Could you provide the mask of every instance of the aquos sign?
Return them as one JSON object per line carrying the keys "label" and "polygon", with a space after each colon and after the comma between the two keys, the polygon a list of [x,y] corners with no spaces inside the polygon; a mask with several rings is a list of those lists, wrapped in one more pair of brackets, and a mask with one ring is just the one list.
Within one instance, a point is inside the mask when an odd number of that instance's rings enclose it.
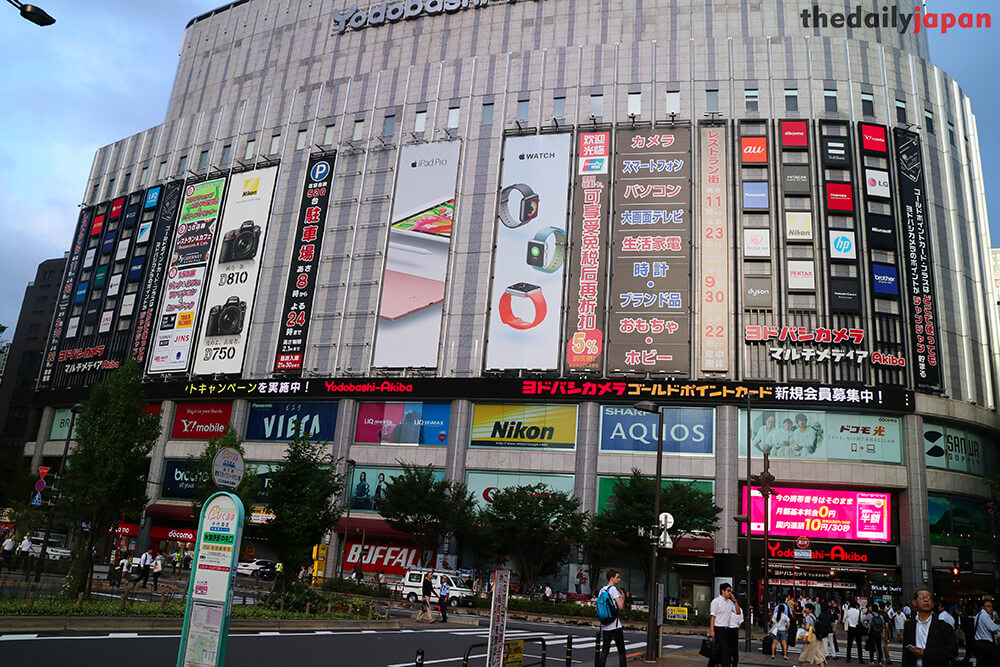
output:
{"label": "aquos sign", "polygon": [[[343,34],[349,27],[354,30],[360,30],[369,27],[374,27],[397,22],[401,20],[419,18],[426,15],[437,15],[443,13],[452,13],[471,8],[477,9],[489,5],[488,0],[401,0],[397,2],[383,2],[369,7],[366,11],[355,5],[342,11],[333,9],[333,18],[336,31]],[[517,0],[508,0],[512,3]]]}
{"label": "aquos sign", "polygon": [[[602,406],[600,438],[600,450],[605,451],[625,451],[656,452],[658,444],[657,431],[658,419],[657,414],[642,412],[630,407]],[[710,408],[687,408],[663,407],[663,452],[670,454],[714,454],[714,410]]]}

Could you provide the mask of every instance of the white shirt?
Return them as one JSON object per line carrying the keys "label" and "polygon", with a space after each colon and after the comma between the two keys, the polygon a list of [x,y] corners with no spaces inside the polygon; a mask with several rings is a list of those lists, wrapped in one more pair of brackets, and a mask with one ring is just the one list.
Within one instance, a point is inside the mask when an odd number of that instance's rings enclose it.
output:
{"label": "white shirt", "polygon": [[860,610],[852,607],[847,610],[844,616],[846,628],[856,628],[860,620]]}
{"label": "white shirt", "polygon": [[15,542],[12,537],[8,537],[4,542],[2,547],[4,552],[8,552],[8,553],[13,551],[15,547]]}
{"label": "white shirt", "polygon": [[20,550],[24,553],[28,553],[31,548],[31,542],[26,536],[20,544]]}
{"label": "white shirt", "polygon": [[737,628],[744,620],[743,613],[736,613],[736,605],[734,601],[723,597],[719,594],[712,602],[710,606],[710,615],[715,618],[715,626],[720,627]]}
{"label": "white shirt", "polygon": [[938,618],[943,621],[949,624],[954,629],[956,625],[954,617],[946,611],[943,611],[938,614]]}
{"label": "white shirt", "polygon": [[[925,649],[930,626],[933,620],[933,613],[927,617],[926,621],[921,621],[918,615],[915,618],[916,622],[915,631],[915,644],[917,648]],[[923,663],[922,658],[918,658],[916,662],[916,667],[923,667]]]}
{"label": "white shirt", "polygon": [[981,609],[974,619],[974,632],[975,630],[974,640],[978,640],[993,641],[993,633],[1000,631],[1000,626],[994,622],[991,616]]}
{"label": "white shirt", "polygon": [[[620,610],[616,601],[621,598],[621,594],[615,586],[610,584],[601,589],[598,595],[607,589],[613,603]],[[623,627],[619,617],[616,617],[610,624],[602,624],[602,631],[611,631]]]}
{"label": "white shirt", "polygon": [[146,566],[152,564],[153,558],[148,552],[144,552],[140,558],[140,566]]}
{"label": "white shirt", "polygon": [[902,631],[905,626],[906,618],[905,614],[901,611],[895,613],[894,619],[897,632],[898,631]]}

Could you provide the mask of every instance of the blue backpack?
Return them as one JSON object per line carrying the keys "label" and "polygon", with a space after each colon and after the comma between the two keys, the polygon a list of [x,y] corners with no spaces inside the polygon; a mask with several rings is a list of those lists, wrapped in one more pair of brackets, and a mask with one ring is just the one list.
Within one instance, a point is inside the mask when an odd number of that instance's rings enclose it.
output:
{"label": "blue backpack", "polygon": [[609,591],[609,587],[605,587],[601,591],[596,601],[596,608],[599,621],[604,625],[608,625],[618,618],[618,609],[616,603],[611,597]]}

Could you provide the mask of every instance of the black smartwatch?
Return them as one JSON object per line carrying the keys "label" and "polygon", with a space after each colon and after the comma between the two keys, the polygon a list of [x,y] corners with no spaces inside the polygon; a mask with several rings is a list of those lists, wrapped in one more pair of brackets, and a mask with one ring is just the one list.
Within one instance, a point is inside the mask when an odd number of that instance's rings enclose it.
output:
{"label": "black smartwatch", "polygon": [[[538,216],[539,208],[539,197],[527,184],[519,183],[505,187],[501,192],[500,209],[500,220],[506,226],[513,229],[521,226],[533,220]],[[509,205],[510,194],[514,190],[518,191],[522,197],[520,202],[518,216],[516,221],[510,212]]]}

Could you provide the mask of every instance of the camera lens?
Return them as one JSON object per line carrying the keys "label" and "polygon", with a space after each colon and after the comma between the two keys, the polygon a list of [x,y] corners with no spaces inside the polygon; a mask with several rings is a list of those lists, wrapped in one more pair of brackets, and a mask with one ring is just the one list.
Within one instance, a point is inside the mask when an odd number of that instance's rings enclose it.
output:
{"label": "camera lens", "polygon": [[242,302],[235,304],[228,304],[222,308],[218,320],[218,329],[219,335],[232,335],[238,333],[242,330],[244,310]]}

